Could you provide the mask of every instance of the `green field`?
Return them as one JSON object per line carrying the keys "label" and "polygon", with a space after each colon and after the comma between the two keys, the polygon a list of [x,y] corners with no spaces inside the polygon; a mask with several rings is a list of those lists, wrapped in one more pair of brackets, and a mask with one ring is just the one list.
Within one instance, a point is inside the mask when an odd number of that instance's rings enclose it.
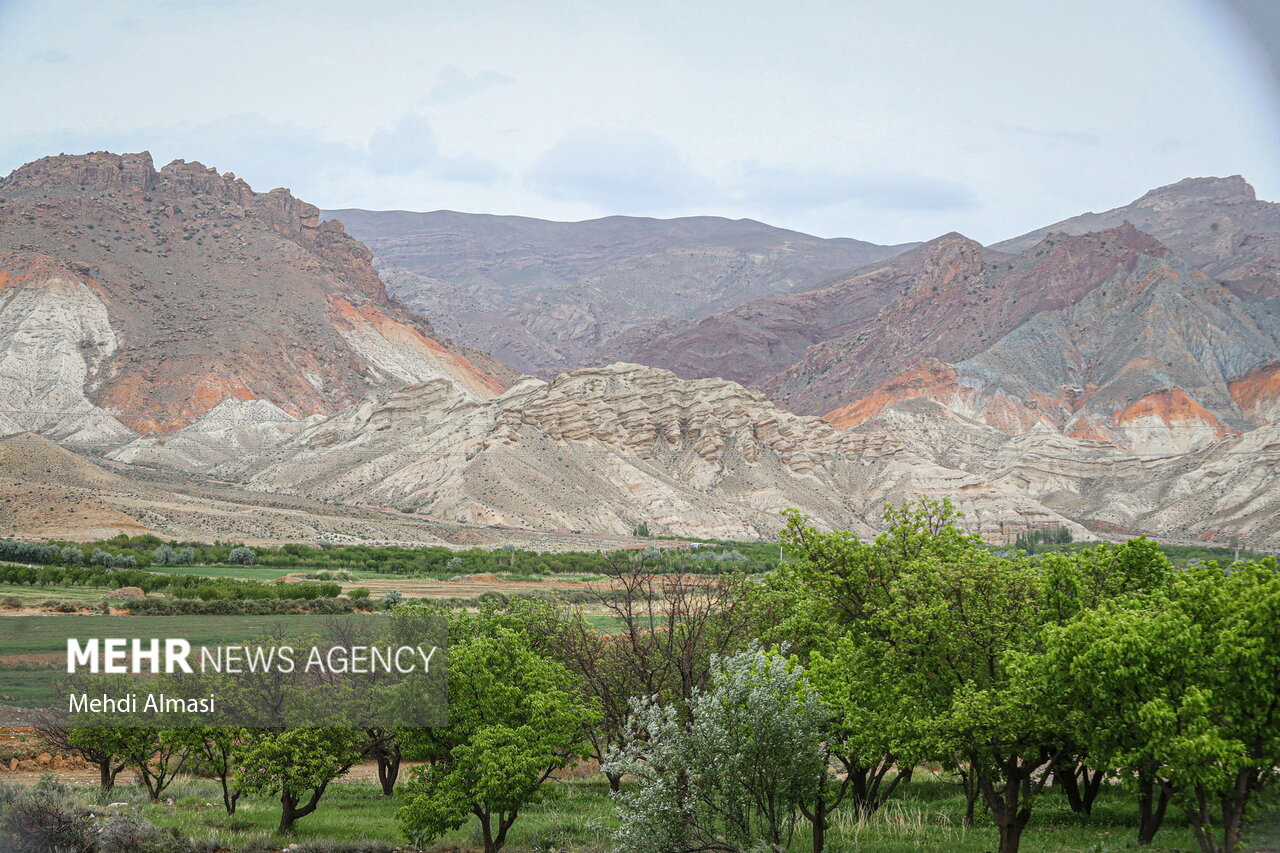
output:
{"label": "green field", "polygon": [[[36,617],[5,617],[0,623],[0,701],[20,707],[37,707],[48,702],[60,680],[61,661],[48,661],[47,656],[65,654],[67,637],[98,637],[147,638],[180,637],[189,641],[193,647],[242,644],[276,626],[286,626],[289,633],[322,634],[335,617],[319,615],[261,616],[184,616],[126,617],[97,615],[42,616]],[[376,614],[360,614],[354,617],[364,619],[379,618]],[[44,656],[32,660],[28,656]]]}
{"label": "green field", "polygon": [[[405,844],[393,816],[400,799],[385,799],[371,781],[342,781],[330,787],[318,812],[301,820],[292,834],[280,837],[275,833],[279,804],[267,797],[244,798],[235,816],[229,818],[222,809],[216,783],[182,779],[167,792],[174,804],[149,804],[141,787],[118,786],[106,800],[125,803],[157,825],[176,828],[194,840],[216,840],[236,853],[258,852],[269,846],[312,841],[376,841],[391,846]],[[996,832],[980,808],[976,827],[964,827],[964,801],[958,788],[933,777],[916,778],[871,818],[860,823],[849,810],[838,811],[831,820],[827,848],[834,852],[917,853],[924,851],[985,853],[995,848]],[[608,851],[616,817],[604,781],[593,778],[555,783],[546,801],[528,807],[513,826],[507,849],[517,853],[544,853],[551,850],[596,853]],[[1139,849],[1135,843],[1137,815],[1132,799],[1115,790],[1101,794],[1091,815],[1075,815],[1060,795],[1050,790],[1037,801],[1034,815],[1023,839],[1022,850],[1034,853],[1081,853]],[[1150,850],[1154,853],[1195,850],[1194,834],[1181,814],[1171,812]],[[1262,815],[1251,831],[1245,850],[1265,850],[1280,842],[1280,811]],[[479,828],[474,820],[438,840],[429,850],[447,850],[479,844]],[[806,824],[799,825],[794,850],[800,853],[809,850]]]}
{"label": "green field", "polygon": [[254,566],[222,565],[196,565],[194,566],[152,566],[149,570],[158,574],[173,574],[223,578],[233,578],[268,581],[277,579],[301,570]]}

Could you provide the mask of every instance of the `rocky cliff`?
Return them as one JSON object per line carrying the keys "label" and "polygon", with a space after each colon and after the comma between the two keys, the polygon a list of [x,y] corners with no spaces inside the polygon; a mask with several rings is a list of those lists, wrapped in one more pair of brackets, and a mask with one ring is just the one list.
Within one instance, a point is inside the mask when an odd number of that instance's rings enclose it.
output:
{"label": "rocky cliff", "polygon": [[24,166],[0,181],[0,404],[21,426],[57,437],[112,442],[131,430],[169,432],[227,400],[267,399],[295,415],[333,412],[377,387],[404,385],[440,376],[477,398],[498,394],[511,374],[491,358],[443,340],[429,324],[389,297],[371,264],[371,253],[336,221],[320,222],[318,210],[282,189],[257,194],[242,180],[195,163],[176,161],[156,171],[148,153],[49,157]]}

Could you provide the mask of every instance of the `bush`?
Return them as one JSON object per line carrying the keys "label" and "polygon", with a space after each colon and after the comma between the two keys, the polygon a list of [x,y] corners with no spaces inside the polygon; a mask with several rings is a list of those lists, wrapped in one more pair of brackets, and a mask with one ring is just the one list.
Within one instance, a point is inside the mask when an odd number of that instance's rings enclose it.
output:
{"label": "bush", "polygon": [[370,591],[366,588],[358,588],[350,590],[347,594],[351,600],[367,600],[370,596]]}
{"label": "bush", "polygon": [[0,599],[0,606],[10,609],[20,609],[23,605],[21,600],[17,596],[9,595]]}
{"label": "bush", "polygon": [[139,816],[124,813],[112,815],[102,822],[98,843],[100,853],[135,853],[155,846],[162,838],[161,830],[153,824]]}
{"label": "bush", "polygon": [[96,821],[92,813],[72,801],[68,787],[46,773],[35,786],[26,791],[16,790],[8,786],[0,794],[0,802],[4,807],[0,815],[0,848],[11,853],[97,853]]}
{"label": "bush", "polygon": [[401,592],[397,590],[391,590],[384,595],[383,600],[383,604],[388,608],[392,608],[402,603],[403,599],[403,596]]}

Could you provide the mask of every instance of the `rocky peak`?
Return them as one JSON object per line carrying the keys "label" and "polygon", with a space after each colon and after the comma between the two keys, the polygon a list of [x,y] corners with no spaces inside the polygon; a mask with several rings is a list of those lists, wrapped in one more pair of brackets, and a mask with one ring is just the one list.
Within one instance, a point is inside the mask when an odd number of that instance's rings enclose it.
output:
{"label": "rocky peak", "polygon": [[1253,202],[1257,200],[1255,189],[1239,174],[1226,177],[1209,177],[1185,178],[1175,183],[1151,190],[1134,203],[1155,209],[1174,209],[1204,202],[1229,203]]}
{"label": "rocky peak", "polygon": [[20,167],[0,181],[0,192],[67,186],[87,187],[97,191],[121,190],[126,192],[151,190],[159,183],[159,176],[154,167],[151,155],[148,151],[120,155],[103,151],[80,155],[59,155],[42,158]]}

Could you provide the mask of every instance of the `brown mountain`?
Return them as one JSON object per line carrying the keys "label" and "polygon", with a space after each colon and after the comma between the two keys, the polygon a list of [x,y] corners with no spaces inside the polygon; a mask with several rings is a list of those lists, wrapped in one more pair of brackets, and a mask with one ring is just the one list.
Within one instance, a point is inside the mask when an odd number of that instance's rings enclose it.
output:
{"label": "brown mountain", "polygon": [[325,216],[338,218],[373,250],[390,291],[418,312],[437,319],[444,332],[488,352],[527,372],[549,376],[560,370],[608,358],[607,353],[625,349],[609,342],[634,327],[653,323],[693,321],[731,309],[755,297],[806,290],[863,265],[898,254],[908,246],[886,247],[850,239],[823,239],[749,220],[697,217],[666,220],[619,216],[574,223],[440,211],[427,213],[350,210],[325,211]]}
{"label": "brown mountain", "polygon": [[167,432],[228,399],[269,399],[294,415],[333,412],[379,386],[400,386],[443,376],[477,398],[500,392],[511,373],[489,357],[439,338],[431,325],[389,297],[372,266],[368,248],[346,234],[340,222],[319,222],[318,210],[281,189],[259,194],[232,174],[177,160],[156,172],[149,154],[54,156],[26,165],[0,181],[0,360],[0,409],[25,429],[92,442],[127,437],[130,430]]}
{"label": "brown mountain", "polygon": [[1228,286],[1235,294],[1249,300],[1280,297],[1280,204],[1257,200],[1254,188],[1238,175],[1227,177],[1190,178],[1153,190],[1128,205],[1101,213],[1086,213],[991,246],[1003,252],[1022,252],[1051,232],[1079,234],[1120,226],[1126,222],[1160,240],[1184,261]]}

